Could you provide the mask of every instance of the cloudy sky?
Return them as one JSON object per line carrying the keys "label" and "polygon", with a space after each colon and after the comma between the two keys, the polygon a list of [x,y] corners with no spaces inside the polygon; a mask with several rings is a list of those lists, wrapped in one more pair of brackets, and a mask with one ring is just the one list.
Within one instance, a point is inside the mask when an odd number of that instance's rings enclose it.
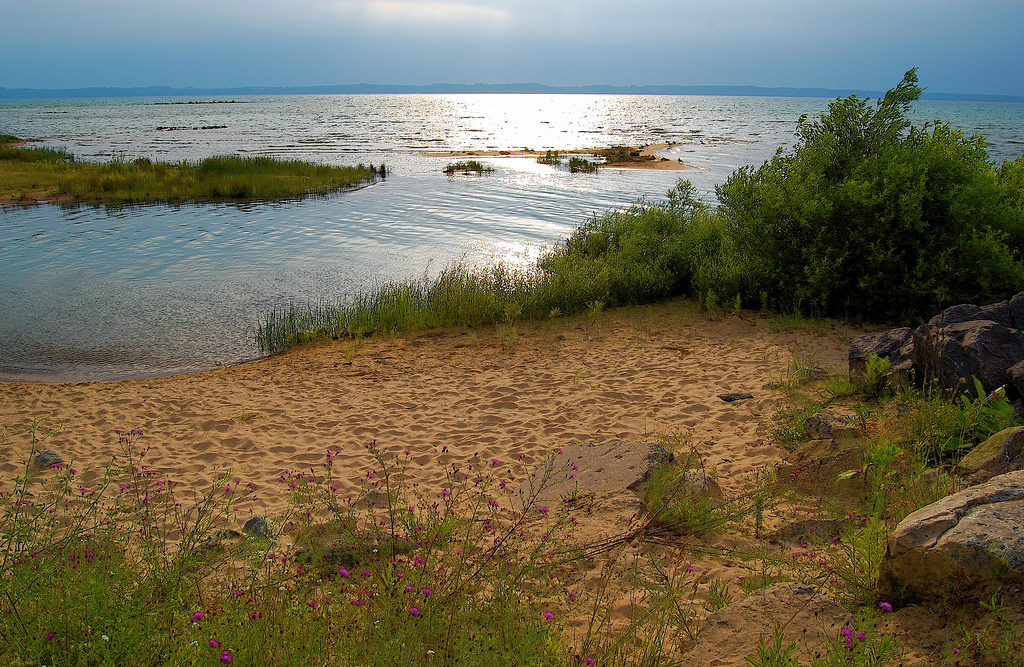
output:
{"label": "cloudy sky", "polygon": [[568,86],[593,84],[744,85],[846,88],[883,90],[897,83],[905,70],[918,65],[922,85],[934,92],[1024,95],[1024,0],[0,0],[0,87],[51,88],[166,85],[178,87],[287,86],[375,83],[395,84],[532,82]]}

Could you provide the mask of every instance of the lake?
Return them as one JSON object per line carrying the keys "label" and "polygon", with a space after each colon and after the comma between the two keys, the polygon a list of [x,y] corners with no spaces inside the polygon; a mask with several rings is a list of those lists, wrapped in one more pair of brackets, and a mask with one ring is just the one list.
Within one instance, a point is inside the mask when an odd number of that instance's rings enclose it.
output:
{"label": "lake", "polygon": [[[825,110],[828,100],[805,98],[511,94],[507,95],[391,95],[0,101],[0,132],[39,139],[46,145],[66,148],[85,161],[144,158],[167,161],[192,160],[218,154],[266,155],[336,164],[386,163],[389,177],[365,187],[320,198],[246,205],[139,206],[114,209],[86,206],[3,206],[0,222],[0,380],[83,381],[155,376],[195,371],[254,359],[253,327],[270,308],[311,301],[337,301],[381,281],[431,275],[450,262],[527,264],[589,217],[642,199],[657,200],[683,176],[709,198],[735,168],[768,160],[778,146],[792,144],[797,118]],[[450,160],[425,153],[458,150],[575,149],[672,142],[663,155],[691,166],[688,171],[604,170],[591,176],[537,163],[534,158],[483,158],[495,171],[489,175],[447,177],[440,171]],[[1016,159],[1024,152],[1024,105],[952,102],[918,102],[912,115],[917,123],[936,118],[989,138],[992,160]]]}

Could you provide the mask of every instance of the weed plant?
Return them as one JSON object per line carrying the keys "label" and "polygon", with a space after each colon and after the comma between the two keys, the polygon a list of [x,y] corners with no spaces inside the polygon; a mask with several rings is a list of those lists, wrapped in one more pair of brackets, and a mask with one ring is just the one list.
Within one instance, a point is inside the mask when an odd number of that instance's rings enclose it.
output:
{"label": "weed plant", "polygon": [[568,165],[571,173],[596,173],[598,169],[598,164],[588,159],[576,156],[574,156],[569,159]]}
{"label": "weed plant", "polygon": [[466,161],[458,161],[454,163],[450,163],[443,168],[442,172],[450,176],[452,176],[458,173],[467,174],[473,173],[478,174],[484,174],[494,172],[493,168],[485,165],[477,160],[468,160]]}
{"label": "weed plant", "polygon": [[386,174],[386,166],[341,167],[262,157],[218,156],[197,161],[172,164],[151,161],[144,158],[129,161],[120,159],[101,164],[79,162],[68,152],[44,148],[10,148],[10,140],[0,143],[0,163],[3,175],[0,179],[0,197],[15,201],[41,199],[111,205],[162,202],[176,205],[185,202],[227,202],[276,201],[310,195],[324,195],[340,189],[352,187]]}
{"label": "weed plant", "polygon": [[537,157],[537,162],[543,164],[555,166],[561,164],[561,157],[558,150],[547,150],[544,155]]}

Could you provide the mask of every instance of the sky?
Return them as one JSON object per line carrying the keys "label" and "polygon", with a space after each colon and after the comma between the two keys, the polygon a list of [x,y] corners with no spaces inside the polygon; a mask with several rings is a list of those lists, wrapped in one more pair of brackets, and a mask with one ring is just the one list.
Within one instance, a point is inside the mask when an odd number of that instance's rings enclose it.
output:
{"label": "sky", "polygon": [[1024,95],[1024,0],[52,0],[0,0],[0,88],[133,87],[137,86],[208,87],[463,83],[539,83],[558,86],[605,85],[743,85],[884,90],[897,84],[905,71],[917,65],[921,84],[931,92]]}

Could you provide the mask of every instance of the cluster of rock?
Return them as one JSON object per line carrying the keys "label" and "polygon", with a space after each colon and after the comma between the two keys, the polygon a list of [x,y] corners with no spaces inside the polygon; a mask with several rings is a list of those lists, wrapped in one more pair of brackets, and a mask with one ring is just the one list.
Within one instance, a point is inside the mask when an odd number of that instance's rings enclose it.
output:
{"label": "cluster of rock", "polygon": [[1024,394],[1024,308],[1024,291],[1009,300],[984,306],[962,304],[946,309],[918,328],[901,327],[863,336],[854,341],[849,353],[850,376],[852,380],[862,379],[866,373],[868,359],[873,354],[890,361],[888,374],[903,382],[919,385],[934,381],[943,387],[974,394],[973,378],[977,378],[987,393],[1005,385],[1012,399]]}
{"label": "cluster of rock", "polygon": [[[880,573],[882,588],[920,598],[940,597],[976,584],[993,580],[1024,583],[1024,428],[1016,427],[999,432],[974,449],[960,462],[957,473],[973,486],[912,513],[899,523],[890,539]],[[987,393],[1004,386],[1010,399],[1024,395],[1024,292],[1006,301],[984,306],[962,304],[948,308],[917,329],[899,328],[862,336],[849,349],[850,380],[863,380],[868,373],[868,361],[872,354],[889,360],[888,375],[901,382],[918,385],[934,382],[941,387],[975,395],[975,377]]]}

